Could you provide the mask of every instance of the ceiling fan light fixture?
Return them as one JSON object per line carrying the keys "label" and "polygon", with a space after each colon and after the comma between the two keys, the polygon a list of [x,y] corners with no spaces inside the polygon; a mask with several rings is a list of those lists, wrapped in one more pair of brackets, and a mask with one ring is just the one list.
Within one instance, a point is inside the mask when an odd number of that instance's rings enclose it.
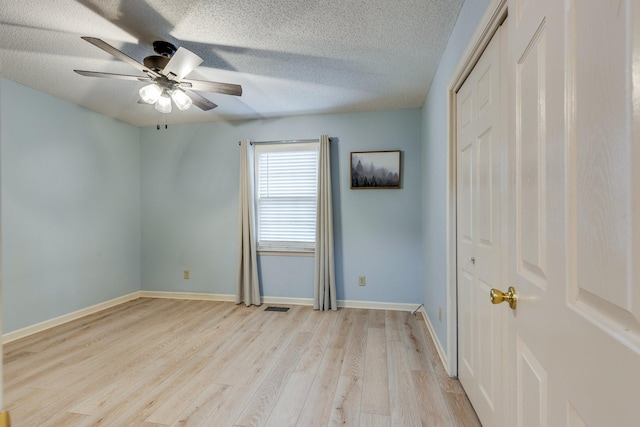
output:
{"label": "ceiling fan light fixture", "polygon": [[158,99],[155,104],[155,109],[160,112],[163,113],[170,113],[172,108],[171,105],[171,98],[165,93],[163,93]]}
{"label": "ceiling fan light fixture", "polygon": [[142,101],[149,104],[153,104],[157,102],[162,95],[163,91],[158,85],[154,83],[143,87],[140,89],[139,94]]}
{"label": "ceiling fan light fixture", "polygon": [[186,110],[191,107],[193,103],[192,99],[183,91],[179,89],[176,89],[171,92],[171,97],[175,103],[177,107],[181,110]]}

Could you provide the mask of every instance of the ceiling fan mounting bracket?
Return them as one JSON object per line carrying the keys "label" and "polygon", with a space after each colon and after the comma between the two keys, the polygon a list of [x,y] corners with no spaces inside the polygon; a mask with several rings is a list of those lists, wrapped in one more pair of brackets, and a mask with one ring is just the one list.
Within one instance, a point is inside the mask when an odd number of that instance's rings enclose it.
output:
{"label": "ceiling fan mounting bracket", "polygon": [[171,58],[177,50],[176,46],[169,42],[163,41],[154,41],[153,44],[154,51],[159,55],[166,58]]}

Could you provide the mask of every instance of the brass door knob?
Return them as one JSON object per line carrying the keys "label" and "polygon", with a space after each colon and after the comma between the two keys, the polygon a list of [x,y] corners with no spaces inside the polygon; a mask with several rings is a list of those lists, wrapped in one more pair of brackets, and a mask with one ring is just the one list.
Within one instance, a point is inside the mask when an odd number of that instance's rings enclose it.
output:
{"label": "brass door knob", "polygon": [[490,299],[493,304],[499,304],[506,301],[509,304],[510,308],[515,310],[517,305],[517,300],[516,291],[514,287],[509,287],[507,292],[505,293],[497,289],[490,289]]}

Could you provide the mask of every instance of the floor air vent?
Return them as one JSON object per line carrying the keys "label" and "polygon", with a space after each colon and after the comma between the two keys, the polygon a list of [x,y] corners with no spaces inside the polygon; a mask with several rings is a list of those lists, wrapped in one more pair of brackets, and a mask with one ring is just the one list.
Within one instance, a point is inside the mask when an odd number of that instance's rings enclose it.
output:
{"label": "floor air vent", "polygon": [[287,312],[289,309],[289,307],[281,307],[269,306],[264,310],[266,311],[283,312]]}

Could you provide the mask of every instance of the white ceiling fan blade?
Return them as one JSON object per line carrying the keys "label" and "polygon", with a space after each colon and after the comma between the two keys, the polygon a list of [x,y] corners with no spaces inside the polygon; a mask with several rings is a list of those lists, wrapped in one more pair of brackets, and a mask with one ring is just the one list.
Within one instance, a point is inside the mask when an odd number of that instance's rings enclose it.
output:
{"label": "white ceiling fan blade", "polygon": [[194,53],[180,46],[168,63],[161,72],[167,77],[172,80],[180,80],[187,75],[203,62],[203,59]]}

